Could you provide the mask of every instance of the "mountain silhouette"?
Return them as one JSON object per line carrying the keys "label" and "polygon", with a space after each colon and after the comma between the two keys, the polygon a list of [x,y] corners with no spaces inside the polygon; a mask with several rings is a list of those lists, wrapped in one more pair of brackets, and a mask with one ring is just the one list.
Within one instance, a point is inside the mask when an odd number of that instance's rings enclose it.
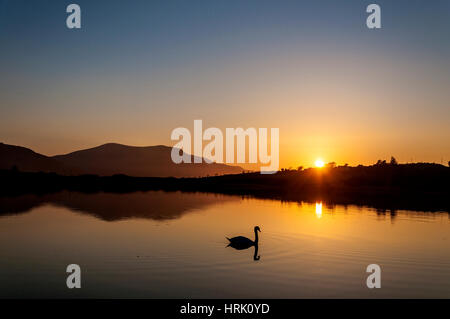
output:
{"label": "mountain silhouette", "polygon": [[243,172],[241,167],[215,163],[210,164],[204,163],[188,163],[174,164],[171,159],[171,147],[161,145],[157,146],[139,147],[110,143],[89,149],[82,150],[63,155],[49,157],[35,152],[27,148],[0,143],[0,169],[10,169],[14,167],[22,171],[35,172],[53,172],[66,175],[94,174],[101,176],[107,176],[121,174],[138,177],[202,177],[211,175],[237,174]]}
{"label": "mountain silhouette", "polygon": [[17,146],[0,143],[0,169],[10,169],[14,167],[23,171],[36,172],[53,172],[61,174],[66,174],[77,173],[67,168],[63,167],[63,164],[52,158],[35,152],[25,147]]}

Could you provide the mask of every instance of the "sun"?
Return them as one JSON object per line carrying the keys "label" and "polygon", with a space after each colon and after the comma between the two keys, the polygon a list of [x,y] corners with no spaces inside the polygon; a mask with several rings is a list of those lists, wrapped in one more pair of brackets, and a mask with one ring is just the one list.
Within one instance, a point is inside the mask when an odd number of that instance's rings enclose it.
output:
{"label": "sun", "polygon": [[324,167],[324,163],[325,164],[323,160],[319,158],[315,161],[315,166],[318,167]]}

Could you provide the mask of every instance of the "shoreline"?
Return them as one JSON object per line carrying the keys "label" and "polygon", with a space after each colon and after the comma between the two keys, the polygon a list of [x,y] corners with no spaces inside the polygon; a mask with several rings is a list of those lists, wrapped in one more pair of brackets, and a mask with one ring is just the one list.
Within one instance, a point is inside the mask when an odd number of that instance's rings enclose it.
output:
{"label": "shoreline", "polygon": [[0,197],[8,197],[26,194],[46,194],[64,191],[87,193],[128,193],[140,191],[172,191],[214,193],[297,202],[315,202],[322,201],[330,205],[358,205],[390,210],[402,209],[426,211],[439,211],[450,212],[450,168],[436,164],[405,164],[378,166],[340,167],[325,169],[310,169],[299,171],[282,171],[272,175],[262,175],[258,173],[248,173],[208,177],[190,178],[156,177],[134,177],[123,175],[103,176],[93,175],[65,176],[54,173],[32,172],[22,172],[15,170],[0,170]]}

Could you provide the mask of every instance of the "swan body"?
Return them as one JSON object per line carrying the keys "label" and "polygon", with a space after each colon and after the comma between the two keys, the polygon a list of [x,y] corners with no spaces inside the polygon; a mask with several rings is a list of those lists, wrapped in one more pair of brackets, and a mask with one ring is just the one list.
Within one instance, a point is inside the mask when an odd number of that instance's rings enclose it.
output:
{"label": "swan body", "polygon": [[230,241],[229,242],[228,246],[230,246],[234,248],[239,250],[246,249],[255,245],[253,241],[246,237],[242,236],[236,236],[238,237],[228,238],[228,237],[226,238]]}
{"label": "swan body", "polygon": [[253,242],[252,240],[248,238],[243,236],[239,236],[231,238],[227,238],[229,242],[228,246],[227,247],[229,246],[238,250],[248,249],[250,247],[259,245],[258,244],[258,230],[260,233],[260,229],[258,225],[254,227],[255,236],[255,240]]}

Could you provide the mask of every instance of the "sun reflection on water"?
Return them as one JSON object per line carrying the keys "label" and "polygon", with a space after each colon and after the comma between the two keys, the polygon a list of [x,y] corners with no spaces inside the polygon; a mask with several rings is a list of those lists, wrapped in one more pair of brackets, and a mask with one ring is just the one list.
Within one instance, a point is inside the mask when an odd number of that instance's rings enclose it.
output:
{"label": "sun reflection on water", "polygon": [[319,218],[319,220],[322,216],[322,202],[317,202],[316,204],[316,208],[315,210],[317,218]]}

